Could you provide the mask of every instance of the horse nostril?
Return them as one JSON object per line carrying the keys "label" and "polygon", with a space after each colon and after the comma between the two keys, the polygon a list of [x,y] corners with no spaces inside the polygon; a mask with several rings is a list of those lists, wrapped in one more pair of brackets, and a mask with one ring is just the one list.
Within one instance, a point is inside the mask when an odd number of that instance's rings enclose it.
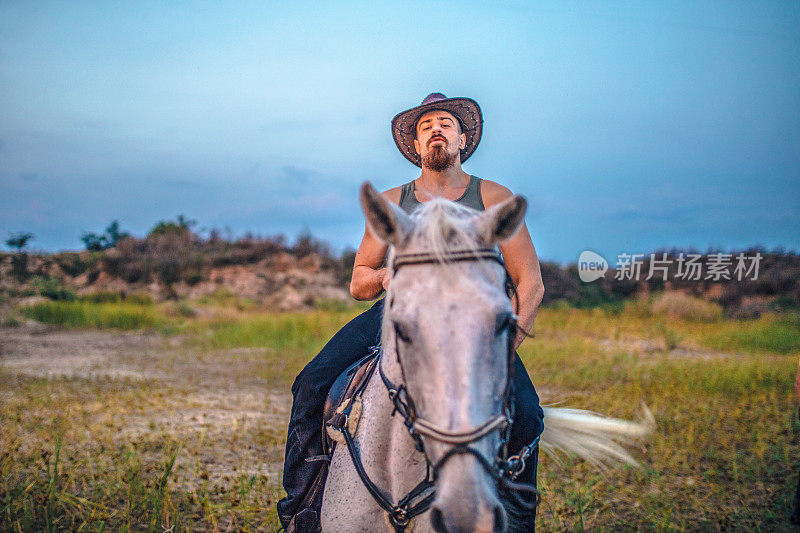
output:
{"label": "horse nostril", "polygon": [[447,532],[442,511],[437,507],[433,507],[431,511],[431,523],[434,530],[439,533],[445,533]]}
{"label": "horse nostril", "polygon": [[506,514],[501,504],[494,508],[494,533],[502,533],[506,531]]}

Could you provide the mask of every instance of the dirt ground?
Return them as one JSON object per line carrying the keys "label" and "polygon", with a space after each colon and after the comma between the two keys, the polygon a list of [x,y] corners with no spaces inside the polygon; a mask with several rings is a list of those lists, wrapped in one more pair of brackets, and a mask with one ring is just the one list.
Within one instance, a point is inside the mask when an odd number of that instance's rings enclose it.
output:
{"label": "dirt ground", "polygon": [[[202,481],[213,483],[232,473],[266,475],[275,486],[279,486],[283,449],[283,437],[288,419],[290,400],[288,386],[269,383],[259,348],[205,352],[192,347],[181,337],[165,337],[155,333],[106,332],[94,330],[68,331],[28,322],[20,327],[0,329],[0,366],[6,374],[52,379],[71,378],[118,381],[122,387],[134,388],[143,383],[164,393],[148,407],[113,413],[117,430],[114,441],[121,444],[155,432],[166,434],[174,441],[188,443],[177,459],[173,481],[191,491],[198,482],[198,461],[203,472]],[[14,392],[0,392],[0,397]]]}

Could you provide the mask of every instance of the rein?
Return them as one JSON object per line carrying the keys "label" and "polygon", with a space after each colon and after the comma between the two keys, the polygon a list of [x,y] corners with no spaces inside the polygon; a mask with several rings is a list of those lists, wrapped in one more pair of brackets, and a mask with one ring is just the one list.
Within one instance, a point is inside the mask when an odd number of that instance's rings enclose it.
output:
{"label": "rein", "polygon": [[[517,455],[508,457],[508,443],[513,415],[513,407],[511,403],[515,333],[517,329],[516,315],[506,325],[508,332],[507,359],[507,379],[503,395],[502,412],[494,415],[481,424],[467,431],[448,431],[419,416],[413,400],[409,394],[406,385],[407,381],[400,356],[400,344],[395,333],[395,353],[401,372],[402,384],[396,385],[384,374],[381,351],[377,364],[380,377],[394,406],[393,415],[399,412],[410,435],[414,439],[416,448],[426,458],[426,477],[394,506],[390,501],[368,476],[363,466],[359,452],[345,421],[342,428],[346,445],[358,474],[367,489],[376,501],[388,514],[390,522],[397,533],[403,532],[413,518],[427,511],[435,498],[435,482],[441,469],[448,460],[457,455],[472,455],[500,488],[515,498],[518,506],[534,509],[540,501],[539,493],[534,485],[512,481],[525,469],[525,461],[534,451],[539,442],[539,436]],[[430,252],[426,253],[400,254],[393,257],[391,270],[394,274],[401,266],[450,262],[490,260],[498,262],[506,273],[506,288],[514,288],[499,252],[492,249],[472,250],[455,250],[438,255]],[[494,463],[470,445],[495,431],[501,431],[501,444]],[[453,446],[436,463],[432,462],[424,447],[423,436]],[[514,492],[528,492],[534,495],[534,504],[528,503]]]}

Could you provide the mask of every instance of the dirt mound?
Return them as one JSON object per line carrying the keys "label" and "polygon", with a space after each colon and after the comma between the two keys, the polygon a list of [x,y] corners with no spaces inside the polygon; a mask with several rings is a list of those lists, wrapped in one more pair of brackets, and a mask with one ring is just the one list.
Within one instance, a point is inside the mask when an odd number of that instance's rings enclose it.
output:
{"label": "dirt mound", "polygon": [[[24,255],[0,254],[0,289],[23,296],[37,294],[36,280],[46,280],[46,284],[54,282],[80,296],[101,293],[110,293],[126,296],[132,294],[145,294],[157,301],[182,298],[195,299],[221,292],[251,299],[270,309],[288,311],[309,309],[321,301],[339,300],[351,301],[345,281],[349,280],[349,274],[344,270],[343,261],[335,261],[329,256],[314,252],[299,257],[284,251],[275,251],[254,262],[239,264],[226,264],[222,260],[213,261],[214,257],[198,257],[189,269],[180,264],[171,265],[166,261],[158,267],[143,267],[121,252],[113,248],[102,252],[86,252],[43,255]],[[24,257],[24,275],[20,274],[20,257]]]}

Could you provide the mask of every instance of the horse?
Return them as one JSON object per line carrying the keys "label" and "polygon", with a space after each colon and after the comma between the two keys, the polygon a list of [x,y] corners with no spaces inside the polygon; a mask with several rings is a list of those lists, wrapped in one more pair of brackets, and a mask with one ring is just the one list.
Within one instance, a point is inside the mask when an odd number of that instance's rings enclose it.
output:
{"label": "horse", "polygon": [[[507,275],[496,245],[513,236],[522,224],[527,207],[526,199],[516,195],[482,212],[442,199],[428,200],[411,216],[384,198],[366,181],[361,187],[360,199],[369,230],[389,247],[387,261],[390,277],[382,321],[381,352],[357,402],[348,410],[331,459],[323,496],[322,527],[324,532],[475,532],[532,531],[533,524],[511,525],[500,495],[502,486],[534,491],[533,487],[514,487],[512,470],[524,468],[524,457],[501,454],[511,416],[508,409],[509,375],[516,325],[512,301],[507,291]],[[545,407],[545,431],[527,450],[538,444],[545,453],[574,453],[600,466],[617,461],[638,464],[623,446],[645,438],[653,431],[652,415],[645,409],[645,420],[639,423],[605,417],[584,410]]]}

